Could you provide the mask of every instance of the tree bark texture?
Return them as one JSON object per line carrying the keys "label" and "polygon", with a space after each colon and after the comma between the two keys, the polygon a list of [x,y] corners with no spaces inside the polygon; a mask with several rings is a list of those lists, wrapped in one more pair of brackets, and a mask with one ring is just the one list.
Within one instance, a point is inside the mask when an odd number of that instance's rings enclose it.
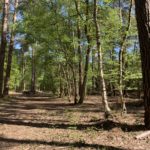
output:
{"label": "tree bark texture", "polygon": [[147,129],[150,129],[150,1],[148,0],[135,0],[137,25],[138,29],[140,45],[141,58],[142,64],[143,83],[144,97],[145,116],[144,119],[145,125]]}
{"label": "tree bark texture", "polygon": [[8,19],[9,7],[9,0],[4,0],[3,12],[2,21],[2,30],[1,41],[0,56],[0,97],[4,96],[3,95],[3,88],[4,72],[4,68],[5,54],[6,52],[7,38]]}

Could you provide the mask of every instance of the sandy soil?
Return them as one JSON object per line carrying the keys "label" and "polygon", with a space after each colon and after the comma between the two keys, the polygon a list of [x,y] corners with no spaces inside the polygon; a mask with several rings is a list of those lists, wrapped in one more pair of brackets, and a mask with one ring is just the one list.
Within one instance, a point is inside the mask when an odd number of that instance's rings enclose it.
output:
{"label": "sandy soil", "polygon": [[5,100],[1,101],[0,106],[0,150],[55,150],[59,149],[70,150],[78,149],[89,150],[93,149],[102,150],[150,150],[150,136],[144,139],[140,140],[135,139],[136,135],[138,135],[144,131],[143,120],[143,111],[142,102],[135,100],[131,99],[127,99],[128,114],[122,116],[120,112],[120,108],[117,103],[117,98],[109,98],[109,102],[113,111],[114,117],[107,120],[104,117],[103,109],[100,97],[98,96],[88,96],[85,101],[83,105],[74,106],[73,103],[69,103],[66,99],[62,99],[53,97],[27,97],[17,96],[19,97],[9,98],[9,100]]}

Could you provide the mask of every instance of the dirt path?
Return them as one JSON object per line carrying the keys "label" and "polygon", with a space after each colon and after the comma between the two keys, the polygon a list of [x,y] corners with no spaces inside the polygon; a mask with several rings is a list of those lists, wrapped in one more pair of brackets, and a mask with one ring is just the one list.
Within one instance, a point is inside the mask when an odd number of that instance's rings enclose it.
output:
{"label": "dirt path", "polygon": [[[133,104],[129,102],[128,106],[129,110],[127,115],[121,118],[120,112],[116,112],[116,118],[112,120],[104,120],[103,116],[102,105],[100,102],[99,97],[93,96],[89,96],[85,103],[80,106],[75,106],[68,102],[61,99],[55,98],[29,98],[23,97],[6,101],[2,101],[0,105],[0,150],[39,150],[70,149],[68,150],[80,149],[89,150],[87,149],[112,150],[150,150],[150,137],[143,140],[136,140],[135,136],[143,132],[143,125],[140,123],[143,122],[143,111],[142,107],[131,105]],[[118,108],[114,104],[114,100],[111,100],[112,105],[114,108]]]}

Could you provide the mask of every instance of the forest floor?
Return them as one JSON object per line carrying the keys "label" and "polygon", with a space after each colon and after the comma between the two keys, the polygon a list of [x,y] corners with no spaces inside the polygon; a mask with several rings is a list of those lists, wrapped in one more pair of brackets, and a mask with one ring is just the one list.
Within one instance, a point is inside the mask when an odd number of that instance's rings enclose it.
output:
{"label": "forest floor", "polygon": [[109,120],[104,119],[103,107],[99,96],[88,96],[85,101],[84,105],[78,105],[74,106],[73,103],[69,103],[66,99],[64,99],[53,97],[30,97],[16,96],[5,100],[1,100],[0,105],[0,150],[58,150],[56,149],[73,150],[81,149],[86,150],[94,149],[101,150],[150,150],[150,136],[141,140],[136,139],[135,137],[144,131],[143,120],[143,109],[142,104],[139,100],[133,99],[127,99],[127,103],[128,113],[122,116],[119,110],[119,107],[117,103],[117,97],[113,98],[109,98],[109,102],[113,111],[114,116],[116,117],[108,119]]}

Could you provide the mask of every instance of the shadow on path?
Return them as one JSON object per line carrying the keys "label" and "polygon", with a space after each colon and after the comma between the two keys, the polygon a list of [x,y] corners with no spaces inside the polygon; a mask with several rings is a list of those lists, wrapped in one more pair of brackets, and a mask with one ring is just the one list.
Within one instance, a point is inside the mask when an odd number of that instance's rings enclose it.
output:
{"label": "shadow on path", "polygon": [[70,147],[83,148],[81,147],[88,148],[93,148],[107,150],[126,150],[124,149],[111,146],[108,146],[96,144],[90,144],[82,142],[76,142],[72,143],[66,142],[65,143],[56,141],[49,141],[51,142],[43,141],[36,140],[20,139],[14,139],[10,138],[0,137],[0,142],[14,143],[17,144],[15,143],[20,144],[31,144],[42,145],[55,146],[59,147],[62,146],[66,147]]}
{"label": "shadow on path", "polygon": [[9,120],[11,119],[4,118],[2,119],[1,117],[0,122],[1,123],[3,124],[14,125],[27,126],[39,128],[49,128],[64,129],[81,130],[85,130],[89,128],[92,128],[94,130],[102,130],[100,129],[106,130],[110,130],[116,127],[120,128],[125,132],[129,132],[140,131],[145,130],[144,125],[132,125],[126,124],[115,122],[111,120],[103,120],[95,123],[89,124],[91,123],[85,124],[76,124],[60,123],[61,124],[55,123],[40,123],[36,122],[38,123],[30,122],[25,122],[21,120],[17,119]]}

